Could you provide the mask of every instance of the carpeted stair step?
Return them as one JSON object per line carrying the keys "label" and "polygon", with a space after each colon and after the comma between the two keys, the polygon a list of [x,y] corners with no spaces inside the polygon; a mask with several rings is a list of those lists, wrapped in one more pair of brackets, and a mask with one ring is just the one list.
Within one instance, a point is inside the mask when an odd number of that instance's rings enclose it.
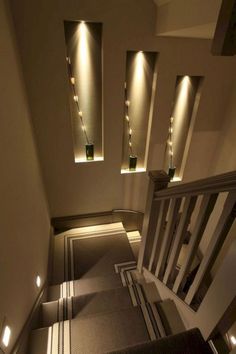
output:
{"label": "carpeted stair step", "polygon": [[147,282],[143,275],[138,272],[136,267],[137,267],[136,261],[130,261],[128,262],[116,264],[114,266],[116,274],[120,274],[121,279],[123,286],[128,286],[134,284],[138,284],[141,286],[142,290],[145,295],[146,302],[154,303],[155,302],[159,302],[161,301],[161,297],[154,282]]}
{"label": "carpeted stair step", "polygon": [[52,301],[57,300],[62,297],[67,297],[83,295],[114,289],[118,288],[123,287],[121,279],[119,275],[114,273],[112,274],[86,279],[82,279],[71,281],[65,282],[60,285],[50,286],[48,292],[48,301]]}
{"label": "carpeted stair step", "polygon": [[71,322],[71,354],[76,354],[80,353],[87,354],[95,354],[102,353],[135,344],[145,342],[149,340],[149,334],[144,321],[142,311],[138,306],[121,311],[114,312],[93,316],[87,316],[81,319],[76,319]]}
{"label": "carpeted stair step", "polygon": [[156,304],[160,317],[166,333],[168,335],[172,335],[184,332],[186,330],[183,322],[176,306],[173,300],[167,299]]}
{"label": "carpeted stair step", "polygon": [[130,293],[132,290],[127,287],[123,287],[115,289],[82,295],[68,298],[60,298],[59,300],[45,303],[42,304],[41,319],[41,327],[47,327],[52,325],[57,322],[62,321],[68,320],[73,318],[91,314],[121,310],[134,306],[132,300]]}
{"label": "carpeted stair step", "polygon": [[29,347],[27,353],[32,354],[40,354],[47,353],[48,343],[49,333],[51,330],[51,328],[43,328],[41,329],[35,330],[31,332],[29,340]]}
{"label": "carpeted stair step", "polygon": [[46,329],[38,330],[33,331],[31,337],[31,349],[30,354],[39,354],[36,347],[40,341],[40,354],[53,354],[57,353],[64,354],[96,354],[114,350],[160,338],[160,334],[156,326],[152,320],[155,316],[154,308],[152,315],[148,318],[152,309],[153,304],[146,304],[141,306],[131,307],[117,311],[105,312],[98,314],[88,314],[73,319],[73,320],[56,323],[52,326]]}
{"label": "carpeted stair step", "polygon": [[213,353],[208,344],[204,340],[198,328],[195,328],[188,331],[174,335],[169,336],[155,341],[145,343],[130,347],[125,348],[121,350],[116,350],[105,354],[152,354],[156,353],[165,354],[211,354]]}
{"label": "carpeted stair step", "polygon": [[107,275],[114,272],[113,264],[120,262],[124,262],[135,259],[128,240],[127,235],[123,227],[122,223],[112,223],[103,225],[93,226],[74,229],[70,230],[58,235],[55,237],[54,252],[55,253],[53,269],[53,284],[61,283],[66,280],[69,280],[85,278],[90,278]]}
{"label": "carpeted stair step", "polygon": [[60,321],[68,320],[73,318],[90,314],[115,311],[120,310],[134,306],[139,306],[142,304],[148,303],[150,298],[154,298],[153,295],[154,292],[152,288],[153,284],[152,283],[146,284],[146,290],[140,283],[134,283],[134,284],[105,291],[96,292],[83,295],[67,297],[62,297],[58,300],[45,303],[42,304],[41,319],[41,323],[40,327],[46,327]]}

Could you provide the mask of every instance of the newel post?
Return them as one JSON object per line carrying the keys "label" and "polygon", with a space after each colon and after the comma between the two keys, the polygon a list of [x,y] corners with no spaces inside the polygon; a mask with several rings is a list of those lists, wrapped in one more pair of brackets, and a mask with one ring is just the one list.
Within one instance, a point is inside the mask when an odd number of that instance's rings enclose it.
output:
{"label": "newel post", "polygon": [[139,253],[138,263],[137,267],[139,272],[141,272],[145,260],[147,260],[150,256],[157,223],[159,207],[157,202],[155,202],[154,197],[155,192],[167,188],[170,178],[165,171],[160,170],[158,171],[149,171],[149,183],[146,204],[144,217],[142,231],[142,236]]}

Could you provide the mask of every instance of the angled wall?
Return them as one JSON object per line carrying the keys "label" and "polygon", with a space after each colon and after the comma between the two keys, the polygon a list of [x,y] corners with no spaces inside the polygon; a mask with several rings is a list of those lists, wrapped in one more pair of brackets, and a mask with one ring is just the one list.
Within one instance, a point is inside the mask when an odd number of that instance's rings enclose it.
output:
{"label": "angled wall", "polygon": [[1,137],[0,142],[0,159],[1,163],[0,186],[0,282],[0,331],[2,328],[3,322],[10,327],[12,333],[8,349],[2,348],[5,353],[9,353],[21,330],[40,291],[36,286],[35,282],[37,273],[41,276],[42,284],[46,281],[47,270],[50,223],[48,209],[41,178],[41,174],[31,126],[29,110],[18,55],[15,44],[15,40],[12,28],[11,20],[7,6],[7,1],[0,0],[0,44],[1,50],[0,73],[0,109],[1,113],[0,126]]}

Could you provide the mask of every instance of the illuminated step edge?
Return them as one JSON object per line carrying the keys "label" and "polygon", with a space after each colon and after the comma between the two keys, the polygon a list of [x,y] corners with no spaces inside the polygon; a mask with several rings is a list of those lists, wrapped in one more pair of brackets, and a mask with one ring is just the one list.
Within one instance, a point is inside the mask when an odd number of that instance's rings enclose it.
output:
{"label": "illuminated step edge", "polygon": [[170,183],[174,182],[178,182],[182,181],[182,178],[180,177],[174,177],[170,182]]}
{"label": "illuminated step edge", "polygon": [[140,242],[141,240],[141,236],[138,230],[134,231],[127,232],[127,236],[130,243]]}
{"label": "illuminated step edge", "polygon": [[49,327],[48,332],[47,350],[47,354],[56,354],[54,353],[63,354],[69,354],[71,353],[70,346],[70,321],[66,321],[62,322],[56,323],[53,326]]}

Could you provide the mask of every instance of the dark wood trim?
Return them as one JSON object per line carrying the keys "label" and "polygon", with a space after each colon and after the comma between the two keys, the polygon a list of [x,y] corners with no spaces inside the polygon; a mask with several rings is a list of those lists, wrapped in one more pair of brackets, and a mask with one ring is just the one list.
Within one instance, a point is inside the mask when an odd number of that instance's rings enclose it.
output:
{"label": "dark wood trim", "polygon": [[223,0],[217,22],[214,38],[213,38],[211,51],[213,55],[231,56],[236,54],[236,0]]}
{"label": "dark wood trim", "polygon": [[138,230],[141,231],[143,218],[143,213],[138,211],[123,209],[113,209],[115,210],[93,213],[76,215],[59,217],[55,217],[51,219],[51,223],[54,229],[55,234],[56,233],[65,231],[71,228],[90,226],[116,222],[122,222],[126,231]]}

